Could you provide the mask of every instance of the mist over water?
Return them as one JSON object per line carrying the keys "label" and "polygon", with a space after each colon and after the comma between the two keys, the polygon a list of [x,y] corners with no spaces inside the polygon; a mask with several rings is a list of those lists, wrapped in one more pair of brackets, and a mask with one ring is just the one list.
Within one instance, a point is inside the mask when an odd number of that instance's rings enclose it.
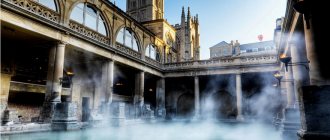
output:
{"label": "mist over water", "polygon": [[[112,127],[109,123],[109,126],[104,128],[91,128],[75,131],[51,132],[45,132],[0,136],[4,140],[109,140],[107,139],[116,140],[183,140],[187,139],[198,140],[207,140],[211,139],[222,140],[281,140],[281,133],[273,126],[272,121],[277,112],[274,110],[281,105],[281,98],[276,87],[273,87],[269,74],[267,75],[260,75],[260,79],[263,84],[260,91],[250,98],[248,102],[249,107],[252,113],[248,114],[243,114],[246,119],[242,122],[236,121],[235,115],[232,117],[219,119],[219,114],[216,110],[230,105],[224,100],[216,100],[219,98],[227,97],[230,99],[235,97],[234,90],[229,90],[234,88],[235,84],[230,84],[223,90],[230,91],[221,93],[224,94],[231,94],[227,96],[215,96],[207,93],[201,102],[201,113],[200,120],[194,120],[193,117],[182,120],[183,119],[173,119],[173,121],[166,121],[151,123],[150,122],[133,124],[117,127]],[[219,85],[219,81],[215,82],[217,83],[207,84],[210,85],[205,92],[219,92],[217,85]],[[228,100],[233,103],[232,106],[236,106],[235,100]],[[226,107],[225,110],[229,110]]]}
{"label": "mist over water", "polygon": [[186,139],[201,140],[213,139],[220,140],[280,140],[280,136],[279,132],[277,132],[270,126],[263,124],[243,124],[231,125],[219,123],[211,122],[201,122],[199,123],[177,123],[155,124],[142,124],[119,127],[98,128],[94,129],[88,129],[79,131],[59,132],[30,133],[26,134],[20,134],[8,136],[2,136],[2,140],[12,140],[10,139],[19,140],[106,140],[108,139],[115,140],[182,140]]}

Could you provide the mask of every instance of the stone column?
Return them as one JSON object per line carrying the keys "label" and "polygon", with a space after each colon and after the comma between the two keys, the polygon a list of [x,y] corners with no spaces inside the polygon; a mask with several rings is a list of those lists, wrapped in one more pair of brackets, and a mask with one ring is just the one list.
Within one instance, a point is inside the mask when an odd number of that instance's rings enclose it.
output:
{"label": "stone column", "polygon": [[100,86],[102,92],[105,96],[105,100],[104,98],[105,104],[105,112],[104,112],[106,116],[109,115],[110,111],[110,106],[112,102],[113,86],[113,81],[114,65],[114,61],[108,60],[110,61],[107,61],[103,64],[102,69],[101,88]]}
{"label": "stone column", "polygon": [[194,78],[194,88],[195,104],[195,118],[199,118],[200,116],[200,98],[199,83],[199,78],[200,77],[196,76]]}
{"label": "stone column", "polygon": [[[318,86],[327,84],[325,78],[324,80],[320,74],[320,68],[315,48],[314,35],[313,26],[309,26],[311,27],[308,29],[307,28],[306,22],[304,22],[304,26],[305,38],[306,47],[307,57],[310,62],[309,65],[309,70],[310,84],[313,85],[318,85]],[[321,47],[323,46],[318,46]]]}
{"label": "stone column", "polygon": [[287,108],[291,107],[292,108],[294,106],[295,100],[294,86],[293,79],[292,70],[292,66],[289,66],[287,71],[285,71],[285,79],[283,81],[287,82],[285,83],[286,85],[287,101]]}
{"label": "stone column", "polygon": [[165,105],[165,80],[166,79],[162,78],[157,81],[156,99],[156,105],[157,103],[156,112],[156,116],[160,118],[165,118],[166,114]]}
{"label": "stone column", "polygon": [[1,117],[3,117],[3,112],[7,107],[8,103],[9,91],[10,87],[11,75],[9,74],[1,73],[1,88],[0,101]]}
{"label": "stone column", "polygon": [[142,108],[144,104],[144,74],[146,74],[142,71],[141,71],[137,73],[135,79],[135,88],[134,105],[136,110],[135,113],[136,118],[139,117],[141,117],[142,113]]}
{"label": "stone column", "polygon": [[244,120],[244,118],[242,112],[242,88],[241,77],[241,73],[237,73],[236,76],[236,89],[237,105],[237,120],[241,120],[240,121]]}
{"label": "stone column", "polygon": [[[306,10],[311,10],[311,14],[310,19],[306,19],[306,13],[304,16],[304,26],[307,58],[310,62],[309,64],[310,72],[309,70],[310,82],[310,86],[304,86],[301,88],[301,92],[299,96],[300,106],[301,126],[303,127],[297,132],[301,140],[309,140],[330,139],[330,116],[329,118],[330,110],[329,111],[330,106],[329,102],[330,96],[330,87],[326,80],[320,74],[321,71],[319,62],[317,59],[318,55],[322,55],[316,53],[316,48],[320,48],[324,47],[321,43],[326,41],[320,39],[315,41],[314,35],[322,36],[327,30],[330,26],[322,26],[325,24],[316,24],[323,22],[323,17],[318,15],[322,14],[317,12],[319,11],[314,9],[318,6],[326,4],[321,2],[307,1],[303,2],[310,2],[309,4],[311,9]],[[318,28],[318,32],[314,32],[313,26]],[[309,22],[311,25],[309,29],[307,27],[306,22]],[[320,46],[316,46],[317,42]]]}
{"label": "stone column", "polygon": [[[284,116],[282,121],[281,124],[282,139],[286,140],[293,139],[298,139],[297,132],[299,130],[300,126],[300,121],[299,111],[296,105],[298,105],[297,98],[298,97],[296,92],[299,90],[295,90],[296,84],[295,76],[296,78],[297,74],[294,72],[300,73],[300,69],[296,66],[301,66],[299,65],[288,66],[288,71],[285,72],[286,89],[287,97],[287,105],[285,109],[283,111],[283,116]],[[298,62],[302,62],[303,61],[297,60],[298,54],[297,46],[293,44],[288,44],[291,46],[289,46],[291,50],[292,63],[294,64]]]}
{"label": "stone column", "polygon": [[49,55],[48,71],[47,75],[46,90],[45,99],[41,113],[39,119],[39,121],[47,123],[51,122],[55,109],[56,104],[61,102],[61,97],[62,85],[60,81],[62,81],[59,79],[63,78],[63,70],[64,64],[65,48],[66,44],[62,42],[58,42],[55,46],[51,48]]}
{"label": "stone column", "polygon": [[[300,65],[296,65],[292,66],[292,70],[294,82],[294,90],[296,94],[295,93],[296,105],[294,106],[298,106],[298,99],[300,90],[299,90],[302,86],[306,86],[309,85],[309,77],[308,64],[306,63],[307,64]],[[290,48],[291,50],[292,63],[295,63],[308,62],[308,60],[306,56],[306,50],[305,45],[299,42],[294,42],[296,43],[292,43]],[[303,38],[299,38],[299,40],[301,39]],[[301,44],[298,44],[299,43]]]}

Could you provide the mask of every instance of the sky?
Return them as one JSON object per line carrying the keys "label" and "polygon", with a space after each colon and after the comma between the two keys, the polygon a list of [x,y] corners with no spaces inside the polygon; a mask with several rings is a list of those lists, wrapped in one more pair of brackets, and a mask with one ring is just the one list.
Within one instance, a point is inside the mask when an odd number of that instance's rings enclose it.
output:
{"label": "sky", "polygon": [[[198,14],[200,26],[200,45],[201,59],[208,59],[210,55],[209,48],[222,41],[230,42],[232,40],[238,40],[242,44],[257,42],[259,42],[257,36],[262,34],[264,38],[263,41],[272,40],[275,27],[276,18],[284,17],[285,13],[286,3],[287,0],[165,0],[165,14],[164,18],[172,25],[180,23],[182,7],[185,6],[185,12],[187,15],[187,7],[190,6],[191,15],[195,15]],[[117,6],[125,11],[126,9],[126,0],[115,0]]]}

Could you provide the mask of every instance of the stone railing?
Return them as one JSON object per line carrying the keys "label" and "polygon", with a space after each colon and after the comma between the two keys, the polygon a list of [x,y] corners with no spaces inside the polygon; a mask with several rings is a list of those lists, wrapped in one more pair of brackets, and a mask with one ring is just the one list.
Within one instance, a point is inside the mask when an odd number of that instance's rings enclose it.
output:
{"label": "stone railing", "polygon": [[48,8],[36,2],[29,0],[2,0],[9,3],[17,7],[25,10],[37,15],[53,22],[54,22],[58,23],[60,18],[60,17],[59,13]]}
{"label": "stone railing", "polygon": [[69,28],[76,32],[94,40],[95,40],[103,44],[105,44],[109,45],[110,43],[110,39],[107,37],[95,31],[93,31],[93,30],[83,26],[83,25],[80,24],[76,22],[71,20],[69,24]]}
{"label": "stone railing", "polygon": [[276,55],[273,55],[269,56],[260,56],[240,57],[236,57],[219,59],[203,60],[196,61],[192,61],[176,63],[168,63],[163,65],[164,70],[178,70],[183,69],[202,68],[222,67],[228,66],[232,66],[249,65],[265,64],[276,63],[277,61],[277,57]]}
{"label": "stone railing", "polygon": [[115,48],[120,51],[126,54],[136,58],[141,59],[141,54],[138,52],[134,50],[124,46],[122,44],[116,43]]}
{"label": "stone railing", "polygon": [[146,56],[145,59],[146,62],[152,65],[159,67],[163,66],[162,65],[161,63],[157,61]]}

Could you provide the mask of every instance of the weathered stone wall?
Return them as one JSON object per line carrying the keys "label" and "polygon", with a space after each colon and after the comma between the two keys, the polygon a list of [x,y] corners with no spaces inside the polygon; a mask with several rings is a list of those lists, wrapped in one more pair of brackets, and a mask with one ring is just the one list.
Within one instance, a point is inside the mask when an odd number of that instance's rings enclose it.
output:
{"label": "weathered stone wall", "polygon": [[21,116],[20,121],[21,122],[31,122],[31,119],[35,117],[38,117],[40,113],[40,107],[42,106],[32,106],[20,104],[14,103],[8,103],[8,108],[10,108],[12,110],[16,110],[17,114],[17,118],[19,116]]}

